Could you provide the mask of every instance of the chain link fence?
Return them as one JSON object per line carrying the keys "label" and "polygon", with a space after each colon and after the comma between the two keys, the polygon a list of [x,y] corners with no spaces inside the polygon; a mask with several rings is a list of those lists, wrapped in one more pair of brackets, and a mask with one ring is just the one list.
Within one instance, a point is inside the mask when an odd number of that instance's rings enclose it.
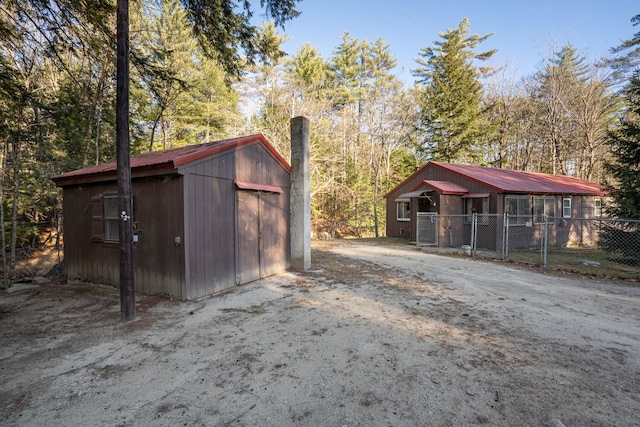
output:
{"label": "chain link fence", "polygon": [[485,215],[440,215],[429,213],[418,213],[416,245],[459,248],[474,254],[529,263],[552,268],[560,268],[587,274],[604,275],[623,278],[640,278],[640,220],[539,217],[489,214]]}

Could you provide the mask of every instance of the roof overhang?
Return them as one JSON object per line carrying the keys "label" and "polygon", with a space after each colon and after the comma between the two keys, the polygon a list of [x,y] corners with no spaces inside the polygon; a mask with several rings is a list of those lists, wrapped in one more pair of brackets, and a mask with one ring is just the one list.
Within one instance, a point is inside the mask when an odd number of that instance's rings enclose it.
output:
{"label": "roof overhang", "polygon": [[421,188],[425,191],[425,188],[439,193],[445,195],[460,195],[468,193],[468,189],[457,184],[448,181],[428,180],[424,180],[411,189],[413,190],[417,190]]}
{"label": "roof overhang", "polygon": [[282,187],[274,185],[258,183],[237,180],[233,182],[239,190],[244,190],[264,192],[282,194],[283,192]]}
{"label": "roof overhang", "polygon": [[428,193],[434,191],[432,190],[420,190],[418,191],[414,191],[406,193],[400,195],[397,199],[402,199],[421,198],[428,198]]}

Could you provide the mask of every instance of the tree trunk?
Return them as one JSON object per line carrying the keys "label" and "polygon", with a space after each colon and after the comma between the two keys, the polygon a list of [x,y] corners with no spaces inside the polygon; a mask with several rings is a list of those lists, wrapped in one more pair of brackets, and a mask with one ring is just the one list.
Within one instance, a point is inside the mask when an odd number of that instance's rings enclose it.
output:
{"label": "tree trunk", "polygon": [[23,108],[21,105],[18,117],[18,128],[13,138],[12,145],[13,188],[13,196],[11,212],[11,219],[12,225],[10,251],[9,270],[7,280],[11,283],[14,278],[15,272],[17,239],[18,235],[18,201],[20,185],[19,186],[20,176],[20,142],[21,134],[20,129],[22,125],[23,115]]}
{"label": "tree trunk", "polygon": [[374,171],[375,175],[374,192],[374,206],[373,204],[374,223],[375,237],[378,238],[379,236],[379,229],[378,206],[379,182],[379,167],[375,167]]}
{"label": "tree trunk", "polygon": [[[3,272],[2,287],[6,288],[10,286],[10,277],[8,273],[8,264],[6,254],[6,232],[4,224],[5,224],[5,216],[4,203],[0,203],[0,224],[2,228],[0,232],[1,233],[2,255],[2,264]],[[4,201],[4,183],[6,160],[5,162],[7,150],[8,140],[5,140],[2,149],[0,163],[0,201]]]}
{"label": "tree trunk", "polygon": [[[96,88],[88,114],[88,118],[86,132],[86,141],[85,152],[83,162],[83,168],[88,166],[90,148],[93,139],[92,136],[94,124],[97,118],[98,123],[100,119],[97,113],[98,109],[98,103],[102,94],[103,85],[107,74],[106,63],[103,63],[101,74],[97,83]],[[99,124],[95,126],[99,127]],[[98,164],[96,160],[96,165]]]}

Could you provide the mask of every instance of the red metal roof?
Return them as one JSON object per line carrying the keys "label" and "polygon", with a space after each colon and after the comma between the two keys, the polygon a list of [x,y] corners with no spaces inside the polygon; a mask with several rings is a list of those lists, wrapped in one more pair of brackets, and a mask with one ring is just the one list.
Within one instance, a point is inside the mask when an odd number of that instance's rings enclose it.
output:
{"label": "red metal roof", "polygon": [[537,173],[495,168],[437,162],[432,161],[428,164],[444,169],[492,188],[500,192],[507,193],[540,194],[566,194],[605,195],[605,187],[599,184],[568,176]]}
{"label": "red metal roof", "polygon": [[451,182],[447,181],[425,180],[419,184],[415,186],[412,190],[416,190],[422,187],[427,186],[433,189],[442,194],[464,194],[468,192],[468,189]]}
{"label": "red metal roof", "polygon": [[[175,170],[180,167],[207,157],[240,147],[255,142],[259,142],[281,163],[284,168],[290,171],[291,167],[286,161],[261,134],[248,136],[188,146],[172,149],[145,153],[131,158],[131,168],[132,174],[141,174],[146,171],[159,170]],[[115,177],[116,171],[116,161],[73,171],[52,177],[52,179],[57,185],[63,185],[68,182],[86,178]]]}
{"label": "red metal roof", "polygon": [[[504,169],[430,161],[387,193],[385,197],[390,195],[429,167],[435,167],[443,169],[469,180],[474,181],[501,193],[524,194],[567,194],[582,195],[603,196],[607,194],[605,186],[569,176],[546,174]],[[423,181],[415,188],[418,188],[428,181]],[[442,181],[430,181],[434,182],[444,182]]]}

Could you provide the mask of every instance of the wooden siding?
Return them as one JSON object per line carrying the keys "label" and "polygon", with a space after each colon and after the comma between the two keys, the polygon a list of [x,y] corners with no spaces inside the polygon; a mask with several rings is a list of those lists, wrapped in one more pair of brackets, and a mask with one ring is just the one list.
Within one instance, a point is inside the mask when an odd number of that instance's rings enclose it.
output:
{"label": "wooden siding", "polygon": [[[416,235],[416,222],[417,204],[412,201],[411,210],[411,219],[410,224],[405,221],[397,221],[396,216],[396,199],[401,195],[411,191],[423,181],[426,180],[447,181],[463,187],[467,189],[469,193],[479,193],[490,192],[489,205],[489,212],[496,212],[497,202],[495,191],[477,182],[468,180],[458,175],[437,167],[426,167],[421,171],[395,190],[387,195],[387,209],[386,224],[387,236],[392,237],[401,237],[401,231],[410,228],[410,239],[415,241]],[[441,215],[459,215],[463,214],[463,203],[460,195],[444,195],[446,202],[442,204],[438,203],[437,212]]]}
{"label": "wooden siding", "polygon": [[259,223],[261,243],[260,246],[260,265],[261,277],[265,277],[286,269],[290,266],[290,257],[289,218],[289,198],[281,194],[265,193],[260,193],[260,208]]}
{"label": "wooden siding", "polygon": [[[185,247],[187,248],[186,259],[188,271],[187,290],[187,298],[192,299],[211,294],[226,289],[235,285],[235,261],[234,248],[236,244],[234,231],[235,225],[235,208],[233,182],[230,180],[206,176],[198,173],[188,175],[186,191],[185,216],[187,220],[185,227]],[[197,172],[202,168],[196,168]]]}
{"label": "wooden siding", "polygon": [[63,194],[63,208],[64,216],[63,220],[65,264],[68,279],[87,281],[106,284],[119,285],[119,253],[117,243],[102,242],[92,238],[97,232],[93,225],[103,222],[97,220],[101,210],[94,201],[95,197],[114,191],[114,187],[105,184],[80,187],[76,186],[65,188]]}
{"label": "wooden siding", "polygon": [[[289,218],[289,204],[290,174],[259,142],[234,149],[189,165],[181,170],[185,177],[185,231],[187,298],[191,299],[217,292],[290,267]],[[284,194],[274,195],[280,213],[263,216],[263,238],[265,243],[277,240],[279,246],[284,246],[280,251],[269,250],[276,260],[260,256],[257,237],[260,206],[260,200],[256,193],[248,191],[238,192],[234,185],[235,180],[280,186],[284,190]],[[251,205],[238,208],[237,193],[248,193],[240,198]],[[261,271],[260,262],[266,262]]]}
{"label": "wooden siding", "polygon": [[[135,287],[138,292],[150,294],[170,295],[179,298],[184,298],[184,266],[182,248],[174,244],[175,237],[183,235],[182,226],[182,192],[181,177],[170,177],[133,180],[134,222],[139,239],[134,251]],[[65,264],[69,280],[80,280],[119,286],[119,250],[117,242],[108,242],[95,238],[100,211],[97,201],[104,194],[116,194],[116,184],[115,182],[80,186],[73,186],[64,188],[64,214]],[[154,197],[147,196],[154,193]]]}
{"label": "wooden siding", "polygon": [[237,191],[237,231],[236,238],[238,243],[236,249],[237,268],[236,275],[238,284],[244,284],[270,275],[288,268],[288,247],[287,216],[285,203],[287,199],[282,194],[278,194],[250,191]]}
{"label": "wooden siding", "polygon": [[[133,182],[134,214],[135,231],[139,239],[134,251],[135,287],[138,292],[171,296],[181,299],[192,299],[212,294],[239,284],[272,274],[290,267],[289,215],[290,177],[288,169],[257,140],[183,166],[174,174],[135,178]],[[117,242],[104,242],[102,203],[103,195],[116,193],[116,181],[98,183],[70,185],[64,187],[65,262],[69,279],[119,285],[119,251]],[[234,184],[236,180],[279,187],[284,192],[277,194],[260,191],[239,191]],[[254,235],[243,229],[244,224],[251,224]],[[245,198],[238,203],[238,194]],[[272,187],[256,186],[258,190]]]}
{"label": "wooden siding", "polygon": [[241,191],[237,191],[237,236],[238,242],[236,248],[237,265],[236,268],[237,284],[247,283],[261,278],[261,256],[262,248],[260,212],[259,192]]}
{"label": "wooden siding", "polygon": [[171,296],[181,299],[186,299],[184,271],[184,248],[182,244],[176,244],[176,239],[184,240],[183,217],[183,198],[182,177],[175,175],[162,177],[146,178],[133,181],[135,234],[140,238],[135,248],[134,265],[136,281],[136,289],[141,293]]}

